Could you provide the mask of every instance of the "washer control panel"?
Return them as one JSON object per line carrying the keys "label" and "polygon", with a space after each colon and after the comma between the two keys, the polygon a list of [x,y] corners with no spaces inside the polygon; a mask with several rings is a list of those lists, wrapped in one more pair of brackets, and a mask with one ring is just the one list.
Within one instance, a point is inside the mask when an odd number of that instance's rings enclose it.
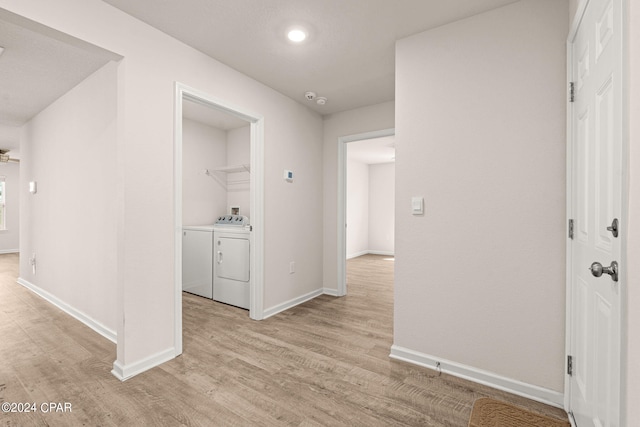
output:
{"label": "washer control panel", "polygon": [[225,215],[218,217],[214,226],[237,226],[241,227],[249,225],[249,221],[248,217],[240,215]]}

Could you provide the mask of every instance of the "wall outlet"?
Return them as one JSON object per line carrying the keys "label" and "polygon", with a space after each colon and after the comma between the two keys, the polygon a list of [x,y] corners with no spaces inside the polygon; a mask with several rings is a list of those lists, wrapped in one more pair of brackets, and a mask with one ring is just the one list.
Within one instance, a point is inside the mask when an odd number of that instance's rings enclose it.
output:
{"label": "wall outlet", "polygon": [[291,274],[295,273],[295,262],[291,261],[293,262],[290,262],[290,264],[289,273]]}
{"label": "wall outlet", "polygon": [[32,267],[32,271],[35,276],[36,272],[36,253],[34,252],[29,260],[29,262]]}

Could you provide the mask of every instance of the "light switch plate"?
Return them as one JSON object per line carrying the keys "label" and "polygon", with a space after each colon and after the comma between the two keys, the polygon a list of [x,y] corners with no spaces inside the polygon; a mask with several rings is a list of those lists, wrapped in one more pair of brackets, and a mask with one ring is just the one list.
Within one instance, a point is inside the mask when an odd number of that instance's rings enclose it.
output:
{"label": "light switch plate", "polygon": [[411,203],[412,213],[414,215],[422,215],[424,212],[424,201],[423,197],[412,197]]}

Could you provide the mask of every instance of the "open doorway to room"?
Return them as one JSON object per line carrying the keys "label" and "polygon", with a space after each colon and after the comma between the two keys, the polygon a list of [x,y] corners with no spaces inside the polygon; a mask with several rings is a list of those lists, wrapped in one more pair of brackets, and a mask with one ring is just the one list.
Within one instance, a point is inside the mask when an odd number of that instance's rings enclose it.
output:
{"label": "open doorway to room", "polygon": [[209,309],[214,303],[237,316],[248,316],[255,320],[263,319],[263,178],[263,121],[262,117],[178,83],[176,83],[175,136],[175,289],[176,293],[175,318],[176,356],[183,351],[183,302]]}
{"label": "open doorway to room", "polygon": [[394,128],[339,138],[339,171],[338,266],[338,295],[346,295],[351,268],[362,279],[362,272],[371,271],[371,275],[380,276],[389,273],[393,278],[394,244],[395,168],[395,157]]}

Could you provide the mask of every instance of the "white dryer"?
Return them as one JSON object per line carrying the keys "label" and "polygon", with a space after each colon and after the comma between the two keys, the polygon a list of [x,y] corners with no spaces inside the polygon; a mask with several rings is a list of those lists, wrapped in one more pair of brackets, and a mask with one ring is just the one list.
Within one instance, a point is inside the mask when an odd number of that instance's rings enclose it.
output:
{"label": "white dryer", "polygon": [[217,301],[243,308],[249,310],[250,302],[250,227],[247,217],[236,215],[226,215],[219,218],[214,225],[213,248],[214,262],[213,299]]}

